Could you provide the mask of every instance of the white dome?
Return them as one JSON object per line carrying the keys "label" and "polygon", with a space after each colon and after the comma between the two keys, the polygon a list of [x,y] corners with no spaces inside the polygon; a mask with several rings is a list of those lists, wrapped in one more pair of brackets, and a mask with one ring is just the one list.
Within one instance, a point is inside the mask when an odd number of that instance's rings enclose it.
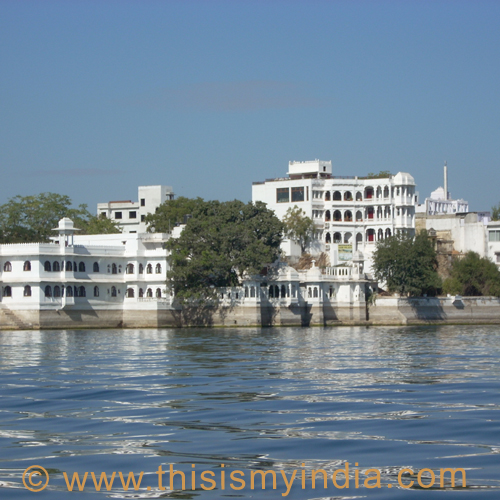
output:
{"label": "white dome", "polygon": [[415,185],[415,181],[413,177],[408,173],[404,172],[398,172],[394,177],[394,184],[399,185]]}

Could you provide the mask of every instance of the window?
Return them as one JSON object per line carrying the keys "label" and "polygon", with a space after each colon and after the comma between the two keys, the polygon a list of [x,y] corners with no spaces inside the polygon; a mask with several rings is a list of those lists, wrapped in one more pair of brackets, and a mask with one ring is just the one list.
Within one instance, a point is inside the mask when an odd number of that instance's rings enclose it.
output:
{"label": "window", "polygon": [[5,286],[3,290],[3,297],[11,297],[12,295],[12,290],[10,286]]}
{"label": "window", "polygon": [[55,261],[53,264],[52,269],[54,272],[58,272],[60,271],[60,267],[59,262]]}
{"label": "window", "polygon": [[25,261],[23,267],[23,271],[31,271],[31,265],[30,261]]}
{"label": "window", "polygon": [[49,298],[52,297],[52,289],[50,285],[47,285],[45,288],[45,297]]}
{"label": "window", "polygon": [[76,272],[78,269],[76,261],[73,261],[73,270]]}
{"label": "window", "polygon": [[96,286],[94,288],[94,297],[99,297],[99,288],[100,287]]}
{"label": "window", "polygon": [[137,212],[135,211],[130,211],[129,214],[129,219],[136,219],[137,217]]}
{"label": "window", "polygon": [[66,264],[66,271],[72,271],[73,269],[72,263],[71,261],[67,261]]}
{"label": "window", "polygon": [[122,219],[122,214],[121,210],[120,212],[116,211],[118,212],[115,212],[115,219]]}
{"label": "window", "polygon": [[143,298],[144,294],[144,292],[142,288],[139,288],[139,292],[138,294],[139,298]]}
{"label": "window", "polygon": [[255,288],[256,287],[252,286],[250,288],[250,297],[254,298],[255,296]]}
{"label": "window", "polygon": [[140,204],[141,206],[145,206],[145,199],[141,199],[140,202]]}
{"label": "window", "polygon": [[156,274],[161,274],[162,270],[161,268],[161,264],[159,263],[157,263],[155,269]]}
{"label": "window", "polygon": [[79,292],[79,289],[76,285],[74,288],[74,295],[75,297],[79,297],[80,296]]}
{"label": "window", "polygon": [[152,297],[153,295],[152,290],[153,289],[149,288],[147,290],[147,297]]}
{"label": "window", "polygon": [[489,241],[491,242],[495,242],[500,241],[500,230],[490,230],[489,233]]}
{"label": "window", "polygon": [[128,263],[130,264],[127,264],[126,269],[126,274],[133,274],[134,272],[134,265],[132,263]]}
{"label": "window", "polygon": [[244,292],[245,290],[245,298],[248,298],[249,296],[249,291],[248,287],[245,287]]}
{"label": "window", "polygon": [[117,267],[115,263],[112,264],[112,269],[111,267],[112,271],[111,270],[112,274],[117,274]]}
{"label": "window", "polygon": [[131,298],[135,297],[134,296],[134,289],[132,288],[128,288],[126,292],[126,297]]}
{"label": "window", "polygon": [[57,284],[54,288],[54,297],[60,297],[61,295],[61,290],[59,286]]}
{"label": "window", "polygon": [[93,265],[93,271],[94,273],[98,273],[99,271],[99,264],[98,262],[94,262]]}
{"label": "window", "polygon": [[5,263],[3,268],[4,272],[11,272],[12,270],[12,266],[10,262],[7,262]]}
{"label": "window", "polygon": [[145,221],[145,217],[146,217],[143,213],[141,216],[141,222],[144,222]]}
{"label": "window", "polygon": [[304,201],[304,187],[292,187],[291,190],[291,201],[294,202],[300,202]]}
{"label": "window", "polygon": [[161,290],[162,289],[158,288],[156,290],[156,296],[157,298],[161,298],[162,295]]}
{"label": "window", "polygon": [[283,203],[288,202],[290,201],[289,196],[289,188],[277,188],[277,203]]}
{"label": "window", "polygon": [[82,297],[86,297],[86,291],[84,286],[80,286],[79,289],[79,296]]}
{"label": "window", "polygon": [[27,285],[24,288],[23,296],[26,297],[30,297],[32,294],[31,290],[31,286]]}
{"label": "window", "polygon": [[49,261],[45,261],[44,266],[44,270],[47,272],[51,272],[51,265]]}
{"label": "window", "polygon": [[152,265],[150,264],[148,264],[146,270],[147,274],[152,274],[153,270],[152,272]]}
{"label": "window", "polygon": [[86,268],[85,270],[85,264],[84,262],[80,262],[78,266],[78,271],[81,272],[85,272]]}
{"label": "window", "polygon": [[66,289],[66,296],[69,297],[73,297],[73,287],[71,286],[67,286]]}
{"label": "window", "polygon": [[117,291],[115,286],[112,286],[111,289],[111,296],[113,297],[117,297]]}
{"label": "window", "polygon": [[144,267],[142,263],[140,263],[139,266],[139,274],[143,274],[144,272]]}

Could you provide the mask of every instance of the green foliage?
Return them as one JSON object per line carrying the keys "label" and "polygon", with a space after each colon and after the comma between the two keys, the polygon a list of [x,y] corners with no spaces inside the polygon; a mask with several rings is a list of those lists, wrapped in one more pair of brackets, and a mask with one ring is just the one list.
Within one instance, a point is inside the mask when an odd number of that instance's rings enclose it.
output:
{"label": "green foliage", "polygon": [[[36,196],[16,196],[12,198],[5,204],[0,206],[0,239],[1,243],[49,242],[49,237],[57,235],[52,229],[57,227],[60,219],[66,216],[74,220],[76,228],[83,229],[82,233],[93,234],[97,228],[107,228],[111,232],[116,232],[117,228],[111,221],[107,222],[96,221],[97,217],[91,215],[88,211],[86,205],[81,205],[77,208],[71,208],[71,199],[67,196],[54,193],[42,193]],[[115,226],[112,231],[110,225]]]}
{"label": "green foliage", "polygon": [[492,207],[491,210],[491,217],[493,221],[497,221],[500,220],[500,203],[497,205]]}
{"label": "green foliage", "polygon": [[[80,229],[79,234],[116,234],[121,232],[121,231],[117,223],[106,217],[102,214],[99,216],[94,216],[87,212],[84,217],[75,217],[74,222],[76,227]],[[81,205],[81,207],[85,207],[85,205]]]}
{"label": "green foliage", "polygon": [[389,292],[396,292],[402,295],[419,296],[424,294],[435,295],[442,284],[437,273],[437,258],[436,253],[424,230],[413,238],[402,234],[391,237],[379,242],[373,256],[373,266],[375,278],[381,282],[385,282]]}
{"label": "green foliage", "polygon": [[366,177],[367,179],[371,179],[388,178],[392,176],[393,175],[390,171],[384,170],[378,173],[374,173],[370,172]]}
{"label": "green foliage", "polygon": [[148,232],[165,233],[170,233],[175,224],[184,222],[184,216],[188,215],[192,215],[195,210],[204,203],[203,199],[199,197],[192,199],[184,197],[180,197],[174,200],[167,200],[159,206],[154,214],[149,214],[145,217],[145,221],[148,226]]}
{"label": "green foliage", "polygon": [[311,218],[307,217],[305,213],[296,205],[288,209],[283,219],[283,222],[286,236],[300,245],[302,254],[304,253],[311,239],[314,232],[314,224]]}
{"label": "green foliage", "polygon": [[265,264],[274,262],[279,256],[283,225],[270,209],[269,211],[262,202],[244,204],[236,200],[230,202],[202,201],[198,199],[189,219],[179,238],[171,239],[165,244],[171,252],[169,259],[172,269],[169,273],[169,279],[174,287],[176,296],[180,298],[199,297],[209,297],[214,287],[237,286],[244,273],[254,274],[259,272]]}
{"label": "green foliage", "polygon": [[474,252],[469,252],[461,259],[454,260],[451,270],[450,276],[443,284],[443,291],[450,294],[468,296],[500,296],[500,273],[495,263],[486,258],[480,256]]}

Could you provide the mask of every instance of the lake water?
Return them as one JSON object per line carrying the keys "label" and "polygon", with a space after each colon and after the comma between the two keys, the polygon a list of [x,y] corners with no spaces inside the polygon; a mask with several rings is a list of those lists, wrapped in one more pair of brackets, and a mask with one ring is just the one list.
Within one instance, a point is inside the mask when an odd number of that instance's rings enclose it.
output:
{"label": "lake water", "polygon": [[[295,499],[345,498],[430,499],[500,498],[500,338],[498,326],[446,326],[428,327],[221,329],[0,332],[0,494],[5,498],[67,499],[69,495],[63,473],[89,474],[83,490],[70,493],[74,499],[117,498],[285,498],[287,489],[281,471],[289,481],[294,470],[298,471],[286,498]],[[22,480],[23,471],[32,465],[44,466],[50,478],[47,487],[37,494],[26,489]],[[448,476],[440,489],[440,468],[464,468],[467,487],[461,489],[461,473],[453,490]],[[158,489],[158,467],[168,471],[170,464],[186,475],[186,491],[181,491],[181,475],[174,476],[174,491],[169,490],[169,473],[162,475],[163,492]],[[111,474],[116,472],[112,490],[96,492],[89,472]],[[343,468],[348,461],[350,469],[349,488],[336,489],[331,480],[331,472]],[[126,480],[128,472],[144,472],[139,489],[124,490],[117,473],[122,472]],[[273,491],[271,474],[266,475],[266,490],[261,489],[261,474],[255,474],[255,489],[250,489],[250,475],[257,470],[275,471],[278,481]],[[369,489],[363,485],[369,468],[380,470],[381,488]],[[320,472],[314,490],[311,486],[311,471],[322,469],[329,473],[328,489],[324,489]],[[398,473],[403,467],[415,471],[401,476],[404,485],[414,480],[414,487],[405,490],[398,484]],[[429,490],[418,486],[417,473],[424,468],[420,482],[429,484],[433,472],[437,480]],[[206,491],[213,484],[199,478],[202,471],[211,471],[216,488]],[[229,479],[233,471],[240,470],[246,487],[236,490],[242,483]],[[191,471],[195,471],[196,489],[191,489]],[[339,472],[336,483],[341,486],[346,479]],[[41,481],[40,476],[32,476],[32,485]],[[355,474],[359,475],[359,487],[355,488]],[[303,472],[306,479],[302,488],[300,476]],[[226,479],[222,490],[222,472]]]}

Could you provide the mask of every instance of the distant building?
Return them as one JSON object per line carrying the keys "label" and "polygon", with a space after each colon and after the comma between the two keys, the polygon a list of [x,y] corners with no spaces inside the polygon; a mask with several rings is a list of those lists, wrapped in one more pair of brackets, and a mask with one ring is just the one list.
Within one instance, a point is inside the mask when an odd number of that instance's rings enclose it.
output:
{"label": "distant building", "polygon": [[130,200],[120,201],[111,201],[107,203],[98,203],[97,208],[97,212],[98,216],[102,214],[117,223],[120,227],[123,233],[139,233],[146,232],[147,227],[144,221],[147,213],[154,213],[158,206],[168,200],[174,199],[174,194],[171,186],[138,186],[138,201],[134,202]]}
{"label": "distant building", "polygon": [[488,256],[492,261],[496,263],[500,269],[500,221],[490,221],[487,227],[488,236],[487,237],[487,252]]}

